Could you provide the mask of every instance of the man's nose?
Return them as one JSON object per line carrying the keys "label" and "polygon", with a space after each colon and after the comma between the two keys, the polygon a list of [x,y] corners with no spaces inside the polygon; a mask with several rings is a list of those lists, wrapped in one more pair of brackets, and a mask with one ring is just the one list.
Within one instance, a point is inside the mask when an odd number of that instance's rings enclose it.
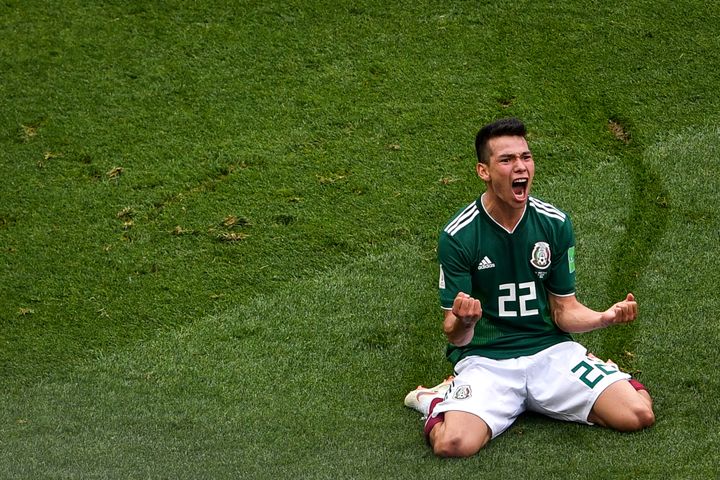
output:
{"label": "man's nose", "polygon": [[513,164],[513,170],[518,171],[524,171],[528,168],[522,157],[518,156],[517,155],[514,159]]}

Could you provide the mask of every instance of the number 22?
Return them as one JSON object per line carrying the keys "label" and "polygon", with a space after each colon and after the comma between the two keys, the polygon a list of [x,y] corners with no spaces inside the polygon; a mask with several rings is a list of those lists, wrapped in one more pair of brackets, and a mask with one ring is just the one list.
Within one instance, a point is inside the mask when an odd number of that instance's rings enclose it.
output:
{"label": "number 22", "polygon": [[[585,370],[579,377],[581,381],[587,385],[591,389],[595,387],[599,381],[603,379],[607,375],[617,373],[617,370],[607,370],[605,365],[601,363],[594,363],[592,365],[585,361],[581,361],[571,370],[573,374],[579,371],[581,368]],[[596,369],[600,371],[595,378],[591,380],[588,375]]]}
{"label": "number 22", "polygon": [[[507,294],[498,296],[498,312],[500,317],[510,317],[519,315],[516,310],[509,310],[508,303],[519,302],[520,316],[527,316],[536,315],[540,312],[536,309],[528,309],[528,302],[536,300],[537,296],[536,287],[534,282],[519,283],[516,288],[515,284],[511,283],[499,285],[500,292],[507,292]],[[528,292],[523,295],[517,296],[518,292],[522,293],[523,289]]]}

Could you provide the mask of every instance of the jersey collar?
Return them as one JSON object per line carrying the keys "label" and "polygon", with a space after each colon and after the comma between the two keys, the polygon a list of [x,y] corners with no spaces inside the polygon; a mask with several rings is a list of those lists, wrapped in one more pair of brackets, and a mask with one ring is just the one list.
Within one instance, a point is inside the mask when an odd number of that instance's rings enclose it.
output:
{"label": "jersey collar", "polygon": [[521,216],[518,221],[512,229],[508,229],[496,221],[488,212],[485,207],[483,200],[485,194],[484,192],[478,200],[481,209],[488,218],[496,225],[505,232],[509,234],[513,234],[514,232],[524,219],[527,211],[527,201],[523,208],[523,212]]}

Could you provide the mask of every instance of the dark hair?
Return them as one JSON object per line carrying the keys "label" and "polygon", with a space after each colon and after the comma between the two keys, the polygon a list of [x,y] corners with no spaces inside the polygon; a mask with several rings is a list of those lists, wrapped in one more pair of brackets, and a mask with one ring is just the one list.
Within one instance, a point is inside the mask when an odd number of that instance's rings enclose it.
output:
{"label": "dark hair", "polygon": [[476,136],[475,143],[476,154],[479,163],[488,163],[490,153],[488,150],[487,145],[490,139],[501,136],[520,136],[525,137],[527,132],[524,124],[518,118],[504,118],[495,121],[482,127]]}

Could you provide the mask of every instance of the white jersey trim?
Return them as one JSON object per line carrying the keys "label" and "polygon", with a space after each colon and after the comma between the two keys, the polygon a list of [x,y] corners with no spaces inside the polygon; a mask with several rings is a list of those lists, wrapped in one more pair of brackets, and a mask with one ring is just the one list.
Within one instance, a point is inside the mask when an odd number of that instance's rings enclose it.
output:
{"label": "white jersey trim", "polygon": [[561,211],[552,205],[548,203],[539,200],[533,197],[529,197],[529,204],[539,213],[549,217],[557,219],[563,222],[566,220],[566,215]]}
{"label": "white jersey trim", "polygon": [[563,295],[557,294],[549,290],[547,290],[547,292],[556,297],[571,297],[576,295],[576,293],[574,290],[572,293],[564,294]]}
{"label": "white jersey trim", "polygon": [[488,218],[499,227],[508,233],[512,235],[517,227],[521,222],[525,216],[527,209],[527,205],[523,206],[523,211],[516,224],[510,230],[498,222],[487,210],[484,204],[483,198],[487,193],[483,193],[481,197],[480,203]]}
{"label": "white jersey trim", "polygon": [[454,219],[450,222],[444,230],[446,232],[451,236],[453,236],[459,231],[466,226],[471,223],[474,218],[480,213],[475,202],[474,202],[467,207]]}
{"label": "white jersey trim", "polygon": [[[463,228],[472,222],[480,212],[477,206],[477,202],[474,202],[469,205],[459,214],[445,227],[444,231],[452,237]],[[528,202],[533,209],[542,215],[559,220],[563,223],[567,218],[566,214],[550,204],[531,196]],[[509,233],[513,233],[515,229],[509,230],[498,223],[489,213],[488,217],[494,221],[498,225]],[[525,211],[518,222],[518,225],[525,215]],[[485,208],[483,203],[483,209]]]}

